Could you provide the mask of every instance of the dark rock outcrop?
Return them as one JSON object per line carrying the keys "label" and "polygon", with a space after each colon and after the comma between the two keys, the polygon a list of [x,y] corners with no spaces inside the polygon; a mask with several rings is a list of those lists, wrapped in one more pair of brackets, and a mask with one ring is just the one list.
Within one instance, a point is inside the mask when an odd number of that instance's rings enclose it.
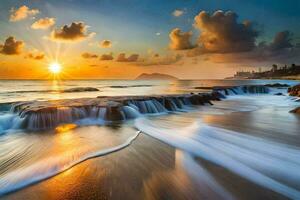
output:
{"label": "dark rock outcrop", "polygon": [[287,84],[275,83],[273,84],[265,84],[264,86],[271,87],[282,88],[289,87],[291,86]]}
{"label": "dark rock outcrop", "polygon": [[99,91],[99,89],[91,87],[78,87],[74,88],[71,88],[63,90],[63,92],[69,93],[76,92],[88,92]]}
{"label": "dark rock outcrop", "polygon": [[290,111],[292,113],[300,114],[300,107],[296,108]]}
{"label": "dark rock outcrop", "polygon": [[288,88],[288,92],[290,96],[296,96],[300,97],[300,84],[299,84],[297,85],[296,85],[292,87]]}
{"label": "dark rock outcrop", "polygon": [[279,96],[284,96],[284,94],[280,92],[279,93],[275,93],[274,95]]}

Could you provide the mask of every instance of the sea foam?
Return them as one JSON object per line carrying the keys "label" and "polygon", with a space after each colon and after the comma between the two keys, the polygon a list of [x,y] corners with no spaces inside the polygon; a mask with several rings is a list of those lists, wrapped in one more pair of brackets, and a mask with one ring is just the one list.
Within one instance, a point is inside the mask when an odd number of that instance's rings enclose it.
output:
{"label": "sea foam", "polygon": [[119,145],[99,151],[86,154],[72,155],[73,156],[68,155],[57,157],[51,157],[44,160],[39,161],[27,167],[18,169],[8,173],[0,176],[0,195],[3,195],[9,193],[27,186],[45,179],[49,178],[65,171],[87,160],[97,157],[106,155],[120,150],[128,146],[137,138],[141,131],[137,131],[134,135],[130,137],[123,143]]}
{"label": "sea foam", "polygon": [[300,165],[300,149],[288,145],[275,142],[271,142],[264,139],[206,125],[200,122],[196,122],[190,126],[185,128],[166,128],[166,125],[159,126],[154,122],[144,118],[140,118],[135,121],[136,128],[144,133],[149,135],[175,147],[183,150],[193,155],[214,163],[223,167],[238,175],[247,179],[250,181],[293,199],[300,199],[300,175],[299,171]]}

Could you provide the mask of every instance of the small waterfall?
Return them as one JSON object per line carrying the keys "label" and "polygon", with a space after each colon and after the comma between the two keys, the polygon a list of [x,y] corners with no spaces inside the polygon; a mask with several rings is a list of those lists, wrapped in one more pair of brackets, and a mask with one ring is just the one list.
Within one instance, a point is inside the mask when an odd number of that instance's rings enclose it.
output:
{"label": "small waterfall", "polygon": [[230,95],[235,95],[252,94],[265,94],[269,93],[269,88],[263,85],[245,85],[243,86],[222,87],[217,87],[213,88],[214,93],[215,92],[218,92],[225,96]]}
{"label": "small waterfall", "polygon": [[[74,123],[84,124],[87,121],[119,121],[136,118],[144,114],[157,114],[175,111],[181,111],[184,109],[194,105],[204,105],[207,103],[211,104],[210,100],[220,100],[216,91],[214,94],[194,94],[173,96],[149,97],[134,97],[131,99],[118,99],[115,101],[107,99],[105,105],[102,104],[103,100],[101,99],[94,99],[93,104],[87,104],[86,106],[84,101],[81,106],[72,106],[72,100],[70,106],[67,106],[70,102],[58,104],[57,108],[51,101],[48,106],[47,102],[40,102],[36,101],[30,102],[22,102],[16,103],[11,106],[11,113],[14,113],[18,118],[22,119],[22,128],[33,130],[41,130],[54,128],[61,124]],[[99,106],[96,106],[98,102]],[[12,121],[10,118],[8,121]]]}
{"label": "small waterfall", "polygon": [[172,111],[178,111],[179,109],[175,103],[172,99],[173,98],[167,98],[165,101],[165,106],[167,110]]}
{"label": "small waterfall", "polygon": [[10,103],[0,103],[0,112],[4,112],[2,111],[6,112],[11,110],[12,106],[12,104]]}
{"label": "small waterfall", "polygon": [[97,118],[98,117],[99,109],[98,107],[94,106],[89,110],[89,116],[92,118]]}
{"label": "small waterfall", "polygon": [[166,109],[158,100],[154,99],[149,99],[147,100],[131,100],[127,101],[128,106],[132,107],[133,108],[143,114],[155,113],[159,113],[166,112]]}
{"label": "small waterfall", "polygon": [[168,111],[166,109],[158,100],[154,99],[152,101],[158,111],[158,113],[163,113]]}
{"label": "small waterfall", "polygon": [[58,108],[57,109],[57,121],[61,123],[69,123],[73,121],[73,119],[72,108],[68,107],[60,107]]}
{"label": "small waterfall", "polygon": [[134,107],[128,106],[123,106],[123,108],[122,108],[125,115],[126,119],[134,119],[140,117],[141,115],[138,111],[138,110],[134,108],[135,106]]}
{"label": "small waterfall", "polygon": [[7,114],[0,115],[0,134],[4,131],[12,129],[19,129],[23,126],[22,125],[24,119],[20,118],[17,114],[9,113],[5,113]]}
{"label": "small waterfall", "polygon": [[105,120],[106,112],[107,114],[107,109],[104,107],[100,107],[99,110],[98,114],[98,118]]}

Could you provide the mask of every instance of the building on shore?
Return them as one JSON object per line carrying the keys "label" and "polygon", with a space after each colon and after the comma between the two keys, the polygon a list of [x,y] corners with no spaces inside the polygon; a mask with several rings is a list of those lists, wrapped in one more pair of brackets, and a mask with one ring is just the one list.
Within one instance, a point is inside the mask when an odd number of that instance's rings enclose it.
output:
{"label": "building on shore", "polygon": [[296,76],[300,75],[300,65],[292,64],[289,66],[285,65],[281,67],[277,67],[279,66],[275,64],[273,64],[270,70],[262,71],[262,69],[260,67],[257,72],[253,71],[246,71],[240,70],[242,71],[237,71],[232,78],[235,79],[253,79],[268,78],[272,78],[288,76]]}

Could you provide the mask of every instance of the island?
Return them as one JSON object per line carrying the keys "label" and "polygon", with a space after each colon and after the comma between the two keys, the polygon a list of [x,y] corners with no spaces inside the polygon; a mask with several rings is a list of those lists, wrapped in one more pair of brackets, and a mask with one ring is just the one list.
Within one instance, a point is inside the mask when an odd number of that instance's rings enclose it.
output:
{"label": "island", "polygon": [[178,78],[167,74],[157,73],[153,73],[149,74],[147,73],[144,73],[140,74],[137,78],[136,76],[135,80],[178,80]]}

